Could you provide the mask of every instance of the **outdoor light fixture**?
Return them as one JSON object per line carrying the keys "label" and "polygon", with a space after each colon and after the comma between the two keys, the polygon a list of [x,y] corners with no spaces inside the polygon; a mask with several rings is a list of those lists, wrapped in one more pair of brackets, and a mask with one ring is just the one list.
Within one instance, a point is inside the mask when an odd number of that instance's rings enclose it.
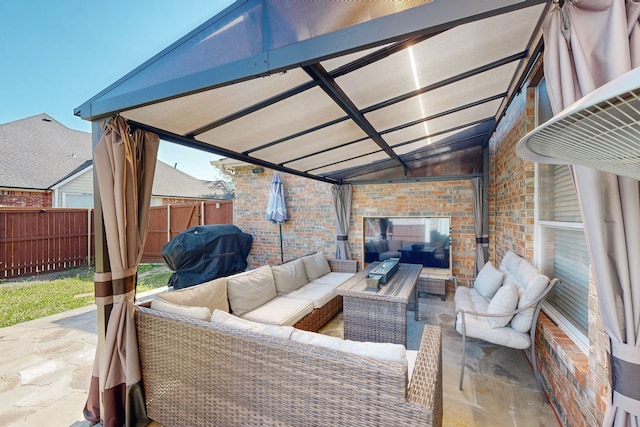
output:
{"label": "outdoor light fixture", "polygon": [[255,168],[251,171],[255,174],[263,173],[264,172],[264,168],[260,167],[256,167],[258,168]]}

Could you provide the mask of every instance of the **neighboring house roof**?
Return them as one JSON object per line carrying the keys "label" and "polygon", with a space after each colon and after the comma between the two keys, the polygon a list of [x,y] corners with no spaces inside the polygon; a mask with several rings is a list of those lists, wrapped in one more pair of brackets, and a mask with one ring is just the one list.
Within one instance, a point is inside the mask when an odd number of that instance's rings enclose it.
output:
{"label": "neighboring house roof", "polygon": [[0,186],[11,188],[34,189],[48,189],[68,176],[89,165],[92,158],[91,149],[91,134],[71,129],[61,124],[46,114],[41,114],[0,125]]}
{"label": "neighboring house roof", "polygon": [[199,180],[158,160],[156,168],[152,193],[155,196],[185,198],[227,199],[232,198],[231,192],[223,182],[219,181],[209,181]]}
{"label": "neighboring house roof", "polygon": [[[48,190],[76,175],[82,170],[92,167],[92,146],[90,133],[70,129],[56,121],[45,113],[0,125],[0,187],[39,190]],[[234,197],[228,187],[222,181],[207,181],[199,180],[158,160],[152,192],[153,197],[228,199]]]}

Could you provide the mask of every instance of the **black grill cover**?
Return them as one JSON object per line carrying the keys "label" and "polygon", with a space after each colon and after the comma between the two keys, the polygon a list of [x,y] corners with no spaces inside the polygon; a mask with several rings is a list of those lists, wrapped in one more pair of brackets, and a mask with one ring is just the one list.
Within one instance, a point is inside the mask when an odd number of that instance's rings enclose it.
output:
{"label": "black grill cover", "polygon": [[192,227],[180,233],[165,245],[162,250],[162,255],[169,268],[174,271],[169,281],[168,285],[178,289],[184,288],[243,271],[247,268],[247,257],[250,251],[253,239],[252,235],[243,232],[234,225],[222,224],[220,225],[206,225]]}

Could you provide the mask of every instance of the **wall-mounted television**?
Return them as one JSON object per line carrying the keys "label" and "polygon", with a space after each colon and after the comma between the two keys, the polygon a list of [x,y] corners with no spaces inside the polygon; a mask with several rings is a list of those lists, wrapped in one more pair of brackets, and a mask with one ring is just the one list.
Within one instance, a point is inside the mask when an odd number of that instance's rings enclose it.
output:
{"label": "wall-mounted television", "polygon": [[425,269],[451,270],[451,256],[450,217],[420,216],[410,217],[363,217],[364,251],[364,265],[390,258],[399,258],[401,263],[421,264]]}

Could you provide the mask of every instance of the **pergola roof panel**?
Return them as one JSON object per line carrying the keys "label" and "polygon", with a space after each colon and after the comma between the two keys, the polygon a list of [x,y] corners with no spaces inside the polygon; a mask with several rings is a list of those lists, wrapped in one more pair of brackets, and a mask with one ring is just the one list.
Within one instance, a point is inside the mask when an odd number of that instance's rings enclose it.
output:
{"label": "pergola roof panel", "polygon": [[[333,183],[370,177],[433,176],[433,170],[475,173],[483,168],[472,148],[485,149],[496,124],[541,50],[541,26],[553,4],[544,0],[488,0],[476,3],[463,0],[366,1],[333,1],[284,2],[276,0],[239,0],[232,5],[76,109],[83,118],[97,120],[119,112],[134,127],[155,131],[165,140],[203,149],[239,160]],[[449,167],[434,167],[438,153]]]}

